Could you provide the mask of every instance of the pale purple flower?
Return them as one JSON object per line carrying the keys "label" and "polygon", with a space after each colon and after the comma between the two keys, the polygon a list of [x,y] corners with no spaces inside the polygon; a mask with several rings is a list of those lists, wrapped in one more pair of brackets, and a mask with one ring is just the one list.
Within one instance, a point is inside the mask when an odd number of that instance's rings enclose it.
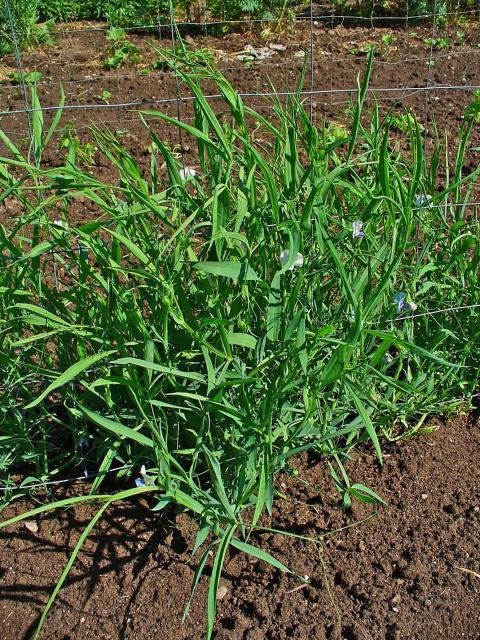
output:
{"label": "pale purple flower", "polygon": [[[287,270],[293,270],[298,267],[302,267],[304,263],[304,259],[303,255],[299,252],[297,252],[295,259],[292,264]],[[288,249],[284,249],[281,253],[279,257],[280,262],[283,267],[289,262],[290,256],[290,252]]]}
{"label": "pale purple flower", "polygon": [[417,197],[415,201],[415,207],[421,210],[431,207],[430,202],[432,200],[432,196],[427,194],[422,194],[418,196]]}
{"label": "pale purple flower", "polygon": [[352,235],[353,239],[361,239],[365,237],[365,233],[362,231],[363,223],[361,220],[357,220],[353,222],[352,227]]}
{"label": "pale purple flower", "polygon": [[397,308],[397,312],[400,314],[401,313],[410,311],[413,312],[418,308],[417,304],[407,298],[407,294],[403,291],[395,294],[393,298],[393,301]]}
{"label": "pale purple flower", "polygon": [[399,292],[394,295],[393,300],[394,304],[396,304],[398,313],[401,313],[406,310],[406,293],[404,292]]}
{"label": "pale purple flower", "polygon": [[147,474],[145,465],[142,465],[140,472],[141,477],[135,479],[135,483],[137,487],[141,487],[154,485],[155,483],[155,479]]}

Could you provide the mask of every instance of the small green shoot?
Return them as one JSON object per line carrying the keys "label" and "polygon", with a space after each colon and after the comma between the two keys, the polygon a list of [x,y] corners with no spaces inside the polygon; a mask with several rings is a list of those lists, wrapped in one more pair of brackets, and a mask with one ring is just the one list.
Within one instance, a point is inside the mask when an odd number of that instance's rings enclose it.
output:
{"label": "small green shoot", "polygon": [[94,96],[96,98],[101,102],[108,105],[109,104],[112,97],[112,93],[111,92],[107,90],[103,90],[101,94],[98,94]]}

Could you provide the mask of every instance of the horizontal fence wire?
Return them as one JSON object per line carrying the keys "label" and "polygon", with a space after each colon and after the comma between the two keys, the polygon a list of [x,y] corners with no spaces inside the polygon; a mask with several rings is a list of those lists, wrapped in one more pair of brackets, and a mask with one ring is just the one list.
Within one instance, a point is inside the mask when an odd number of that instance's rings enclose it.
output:
{"label": "horizontal fence wire", "polygon": [[[89,473],[86,469],[81,476],[74,476],[67,478],[42,482],[37,482],[26,485],[16,484],[0,487],[0,491],[7,493],[18,489],[20,495],[26,491],[30,491],[33,489],[38,489],[63,485],[65,484],[81,482],[83,483],[90,482],[92,479],[120,471],[124,470],[128,470],[138,466],[139,465],[129,464],[116,467],[103,471],[93,473]],[[208,469],[192,475],[192,478],[198,478],[203,475],[210,473]],[[223,462],[228,463],[238,459],[238,455],[227,459]]]}
{"label": "horizontal fence wire", "polygon": [[107,470],[94,473],[90,473],[85,469],[84,473],[80,476],[76,476],[67,478],[42,482],[38,482],[26,485],[18,484],[13,484],[6,486],[0,486],[0,491],[7,492],[11,492],[17,490],[22,492],[37,489],[44,488],[81,481],[90,481],[95,478],[105,476],[109,474],[123,470],[128,470],[134,467],[136,465],[130,464],[120,466]]}
{"label": "horizontal fence wire", "polygon": [[[62,106],[51,106],[35,108],[21,109],[0,112],[0,117],[39,112],[54,112],[60,110],[66,111],[71,110],[84,110],[88,109],[105,110],[119,108],[125,108],[144,107],[148,105],[176,104],[177,98],[164,98],[151,100],[138,100],[109,104],[92,103],[88,104],[66,104]],[[458,85],[450,85],[439,84],[427,86],[422,85],[412,86],[387,87],[369,88],[366,92],[371,94],[380,93],[400,93],[406,91],[412,93],[433,93],[443,91],[471,91],[480,89],[480,84]],[[340,88],[313,90],[302,90],[299,94],[306,97],[315,95],[338,94],[347,94],[354,95],[357,91],[357,87]],[[280,91],[276,92],[239,92],[238,95],[243,98],[276,97],[291,97],[297,95],[297,91]],[[179,96],[178,101],[187,103],[195,100],[195,96]],[[218,100],[224,97],[220,94],[204,95],[205,100]]]}

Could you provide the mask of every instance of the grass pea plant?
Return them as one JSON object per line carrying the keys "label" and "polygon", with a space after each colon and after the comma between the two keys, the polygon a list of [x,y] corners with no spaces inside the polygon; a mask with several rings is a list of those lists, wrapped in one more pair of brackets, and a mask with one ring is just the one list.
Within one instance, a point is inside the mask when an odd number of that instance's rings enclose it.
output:
{"label": "grass pea plant", "polygon": [[[216,69],[166,56],[194,98],[195,121],[191,125],[154,110],[140,113],[152,140],[150,168],[146,173],[110,131],[93,130],[94,145],[116,169],[118,178],[109,184],[78,164],[71,153],[62,167],[43,166],[42,155],[60,121],[61,108],[47,131],[41,109],[33,112],[33,144],[26,155],[0,132],[7,154],[0,159],[0,202],[15,202],[22,210],[9,227],[0,226],[0,334],[1,454],[4,486],[9,482],[9,471],[27,463],[33,476],[42,480],[61,476],[85,454],[99,472],[88,494],[48,504],[0,523],[4,527],[47,510],[93,501],[101,506],[82,535],[43,613],[36,636],[85,539],[110,503],[149,493],[155,511],[171,505],[190,511],[199,526],[194,552],[199,554],[193,592],[212,553],[206,637],[213,635],[218,582],[229,547],[262,559],[285,572],[289,568],[254,544],[262,513],[272,511],[276,474],[287,469],[294,455],[310,450],[325,456],[346,507],[354,499],[375,503],[382,499],[371,489],[350,479],[344,466],[352,447],[366,442],[382,464],[381,440],[404,437],[419,429],[426,416],[465,407],[477,386],[479,363],[479,226],[466,204],[472,198],[479,170],[466,173],[464,163],[474,119],[467,118],[458,134],[456,159],[451,167],[445,151],[445,178],[438,177],[443,157],[439,140],[427,158],[420,127],[415,118],[408,119],[407,149],[399,152],[387,118],[382,120],[376,106],[370,118],[361,117],[373,58],[371,52],[359,87],[348,137],[334,140],[311,122],[301,95],[302,77],[296,95],[274,101],[271,120],[248,108],[232,86]],[[184,167],[160,137],[159,126],[177,127],[196,145],[196,167]],[[119,464],[136,466],[127,488],[115,493],[101,492],[105,472]],[[68,218],[80,199],[91,202],[99,212],[97,218],[74,228]],[[214,82],[224,102],[219,115],[202,93],[203,81]],[[33,106],[40,106],[32,86]]]}

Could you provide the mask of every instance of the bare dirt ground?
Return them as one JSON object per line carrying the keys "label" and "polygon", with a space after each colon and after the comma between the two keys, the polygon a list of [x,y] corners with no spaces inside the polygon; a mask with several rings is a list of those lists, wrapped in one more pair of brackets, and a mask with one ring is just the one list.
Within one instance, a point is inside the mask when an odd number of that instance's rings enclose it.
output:
{"label": "bare dirt ground", "polygon": [[[381,470],[367,451],[357,452],[349,466],[354,481],[363,482],[381,494],[387,503],[375,516],[357,525],[372,513],[365,505],[355,504],[352,511],[338,510],[338,499],[322,459],[302,458],[296,462],[298,475],[280,475],[277,487],[285,494],[263,525],[305,536],[324,536],[318,545],[279,534],[257,534],[253,542],[273,554],[298,574],[310,578],[308,587],[261,562],[233,553],[226,562],[215,640],[286,640],[401,640],[478,640],[480,634],[480,474],[478,466],[480,434],[478,418],[471,416],[440,424],[439,430],[385,448],[385,466]],[[46,622],[43,637],[50,640],[123,639],[201,640],[204,628],[208,577],[202,578],[190,615],[183,626],[180,621],[195,571],[195,560],[190,557],[196,530],[187,515],[172,513],[162,519],[150,512],[144,500],[112,507],[89,538]],[[35,521],[39,530],[33,533],[22,522],[0,533],[0,619],[2,640],[26,640],[32,637],[34,625],[79,536],[95,509],[91,506],[45,516]],[[8,508],[3,517],[26,510],[27,504],[18,502]]]}

